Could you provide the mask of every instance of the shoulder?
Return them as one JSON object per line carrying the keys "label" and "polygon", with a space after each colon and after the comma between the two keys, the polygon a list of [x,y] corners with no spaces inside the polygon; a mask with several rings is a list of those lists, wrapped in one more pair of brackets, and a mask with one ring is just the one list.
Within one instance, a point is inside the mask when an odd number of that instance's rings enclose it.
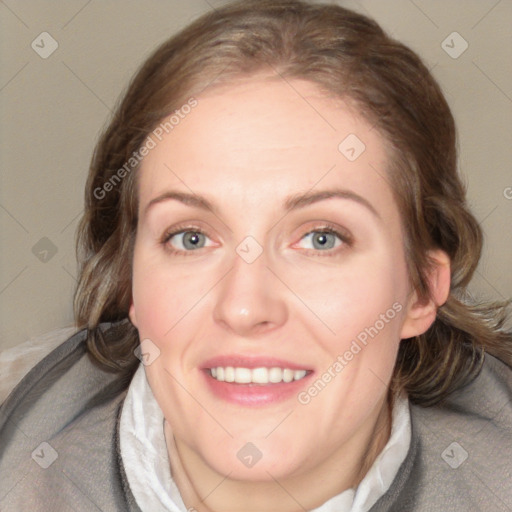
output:
{"label": "shoulder", "polygon": [[104,370],[92,362],[86,348],[86,331],[80,331],[62,343],[28,372],[0,408],[0,509],[5,510],[21,510],[30,504],[34,511],[33,504],[40,504],[41,510],[64,509],[72,504],[75,510],[91,510],[96,505],[105,510],[122,510],[127,508],[118,505],[123,498],[117,463],[116,428],[118,417],[130,379]]}
{"label": "shoulder", "polygon": [[0,351],[0,404],[2,404],[13,389],[23,378],[33,366],[34,366],[54,349],[74,334],[76,331],[76,327],[68,327],[59,329],[36,336],[16,346]]}
{"label": "shoulder", "polygon": [[[468,385],[456,391],[444,402],[433,407],[425,408],[413,405],[411,409],[414,426],[420,431],[425,434],[433,431],[437,436],[450,437],[462,447],[464,442],[473,454],[476,462],[477,450],[472,446],[487,440],[490,444],[499,445],[499,440],[508,441],[501,449],[512,449],[510,444],[512,429],[512,368],[493,356],[486,354],[484,363],[478,376]],[[512,458],[506,462],[512,465]],[[471,455],[468,451],[468,462]]]}
{"label": "shoulder", "polygon": [[444,512],[460,510],[508,510],[512,508],[512,368],[496,358],[487,354],[479,375],[468,385],[454,393],[442,404],[427,408],[411,405],[411,416],[413,440],[417,448],[414,465],[408,483],[409,491],[409,502],[414,504],[411,510],[439,510]]}

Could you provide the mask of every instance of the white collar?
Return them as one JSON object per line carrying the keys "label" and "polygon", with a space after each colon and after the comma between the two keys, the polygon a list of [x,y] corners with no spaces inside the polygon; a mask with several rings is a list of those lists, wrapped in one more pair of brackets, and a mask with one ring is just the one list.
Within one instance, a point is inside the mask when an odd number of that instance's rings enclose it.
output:
{"label": "white collar", "polygon": [[[156,512],[187,512],[179,491],[171,475],[170,466],[164,432],[164,417],[147,381],[142,363],[135,373],[129,387],[122,409],[120,423],[120,443],[121,457],[130,488],[141,510]],[[392,427],[390,439],[364,478],[356,489],[349,489],[332,498],[311,512],[367,512],[384,493],[388,490],[408,452],[411,438],[411,424],[408,397],[402,396],[395,401],[392,416]]]}

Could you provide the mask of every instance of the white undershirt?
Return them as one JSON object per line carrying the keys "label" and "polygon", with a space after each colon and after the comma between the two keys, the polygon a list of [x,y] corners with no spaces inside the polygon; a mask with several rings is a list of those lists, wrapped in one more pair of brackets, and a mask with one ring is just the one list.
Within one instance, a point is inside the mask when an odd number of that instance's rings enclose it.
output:
{"label": "white undershirt", "polygon": [[[187,512],[179,491],[172,477],[164,431],[164,417],[147,381],[142,363],[134,375],[124,402],[120,422],[120,441],[121,457],[130,488],[141,510],[155,512]],[[389,488],[408,452],[411,438],[411,424],[408,397],[402,396],[395,401],[392,413],[392,428],[390,438],[357,489],[349,489],[332,498],[311,512],[367,512]]]}

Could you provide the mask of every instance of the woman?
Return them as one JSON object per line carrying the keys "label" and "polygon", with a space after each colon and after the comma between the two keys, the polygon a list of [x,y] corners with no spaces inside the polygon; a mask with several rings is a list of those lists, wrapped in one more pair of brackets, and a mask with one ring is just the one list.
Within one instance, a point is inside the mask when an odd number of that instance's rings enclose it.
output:
{"label": "woman", "polygon": [[55,350],[29,373],[2,406],[2,505],[5,510],[53,510],[342,511],[506,510],[511,507],[512,338],[502,327],[506,316],[504,304],[469,305],[464,294],[480,256],[482,232],[468,209],[456,165],[455,129],[452,115],[435,80],[412,50],[386,36],[375,22],[341,7],[288,0],[236,2],[201,18],[160,47],[138,72],[95,151],[86,188],[86,208],[78,233],[79,282],[75,299],[77,324],[83,329]]}

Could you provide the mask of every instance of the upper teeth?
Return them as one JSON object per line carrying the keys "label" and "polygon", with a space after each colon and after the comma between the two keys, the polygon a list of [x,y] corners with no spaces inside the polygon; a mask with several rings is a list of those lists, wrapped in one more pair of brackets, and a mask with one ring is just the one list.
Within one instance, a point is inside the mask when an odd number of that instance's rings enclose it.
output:
{"label": "upper teeth", "polygon": [[252,369],[241,367],[217,367],[209,369],[212,377],[219,381],[232,382],[243,384],[254,383],[259,384],[278,383],[283,382],[287,383],[301,379],[306,376],[307,370],[297,370],[275,367],[270,368],[262,367]]}

